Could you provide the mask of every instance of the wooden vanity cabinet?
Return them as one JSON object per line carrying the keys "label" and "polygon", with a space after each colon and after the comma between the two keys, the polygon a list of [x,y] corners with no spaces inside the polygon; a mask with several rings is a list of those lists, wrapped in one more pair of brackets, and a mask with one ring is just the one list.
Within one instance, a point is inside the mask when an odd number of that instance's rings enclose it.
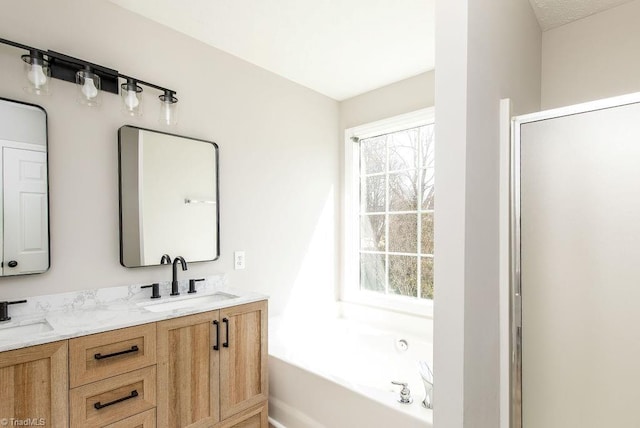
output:
{"label": "wooden vanity cabinet", "polygon": [[[7,419],[9,425],[12,419],[17,420],[23,425],[27,424],[22,422],[28,419],[30,424],[54,428],[68,427],[68,346],[67,341],[59,341],[0,353],[0,419]],[[18,421],[13,424],[18,425]]]}
{"label": "wooden vanity cabinet", "polygon": [[267,413],[268,384],[267,379],[267,300],[207,312],[45,344],[0,353],[0,419],[28,420],[54,428],[153,428],[157,426],[167,428],[268,428]]}
{"label": "wooden vanity cabinet", "polygon": [[[181,427],[185,428],[206,427],[267,427],[266,419],[267,377],[267,301],[262,301],[189,316],[181,317],[157,323],[158,364],[157,413],[157,426],[166,428]],[[250,417],[241,418],[235,425],[233,417],[249,409],[253,412]],[[256,420],[261,422],[255,425]]]}

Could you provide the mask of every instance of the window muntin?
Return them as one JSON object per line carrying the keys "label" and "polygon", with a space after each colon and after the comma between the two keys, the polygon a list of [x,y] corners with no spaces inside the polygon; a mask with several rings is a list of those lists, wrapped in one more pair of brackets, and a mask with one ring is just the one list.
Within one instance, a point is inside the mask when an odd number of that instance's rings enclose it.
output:
{"label": "window muntin", "polygon": [[357,139],[359,162],[358,180],[360,189],[358,209],[359,231],[359,284],[362,291],[424,299],[433,299],[433,268],[434,246],[433,224],[434,202],[434,123],[423,125],[370,137]]}

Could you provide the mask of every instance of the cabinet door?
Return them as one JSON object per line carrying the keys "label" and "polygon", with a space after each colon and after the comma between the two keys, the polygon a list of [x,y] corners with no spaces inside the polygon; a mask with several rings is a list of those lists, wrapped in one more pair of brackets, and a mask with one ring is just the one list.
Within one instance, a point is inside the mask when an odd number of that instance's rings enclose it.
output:
{"label": "cabinet door", "polygon": [[[57,428],[62,427],[68,427],[68,341],[61,341],[47,344],[29,347],[0,353],[0,419],[8,419],[8,424],[35,425]],[[11,423],[11,419],[17,420]]]}
{"label": "cabinet door", "polygon": [[220,336],[223,343],[220,354],[220,412],[223,419],[254,406],[267,399],[268,394],[267,369],[267,301],[262,301],[248,304],[236,306],[220,310],[221,326]]}
{"label": "cabinet door", "polygon": [[157,322],[157,426],[166,428],[209,427],[219,421],[219,376],[218,351],[211,349],[215,341],[216,327],[211,323],[218,320],[218,311],[216,311]]}

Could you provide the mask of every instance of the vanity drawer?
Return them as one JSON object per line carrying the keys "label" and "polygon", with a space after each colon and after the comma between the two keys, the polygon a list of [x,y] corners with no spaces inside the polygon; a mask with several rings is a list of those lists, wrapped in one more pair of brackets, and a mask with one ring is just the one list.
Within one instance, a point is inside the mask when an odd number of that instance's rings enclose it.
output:
{"label": "vanity drawer", "polygon": [[156,367],[152,366],[127,373],[70,390],[70,416],[72,428],[104,427],[129,417],[156,408]]}
{"label": "vanity drawer", "polygon": [[118,373],[123,373],[156,364],[156,328],[155,323],[151,323],[72,339],[69,342],[69,359],[70,387],[73,388],[106,378]]}
{"label": "vanity drawer", "polygon": [[269,428],[268,415],[268,405],[266,400],[263,403],[259,405],[239,413],[223,421],[214,427],[216,428]]}
{"label": "vanity drawer", "polygon": [[156,428],[156,413],[155,409],[153,409],[148,411],[135,415],[109,425],[104,426],[103,428]]}

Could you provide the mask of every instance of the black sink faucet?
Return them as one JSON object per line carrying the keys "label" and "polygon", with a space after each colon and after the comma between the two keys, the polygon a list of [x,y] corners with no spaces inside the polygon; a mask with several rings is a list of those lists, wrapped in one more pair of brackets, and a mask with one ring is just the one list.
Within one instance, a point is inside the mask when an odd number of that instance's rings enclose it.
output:
{"label": "black sink faucet", "polygon": [[161,258],[160,262],[161,266],[163,264],[171,264],[172,262],[170,256],[167,254],[163,254]]}
{"label": "black sink faucet", "polygon": [[187,263],[182,256],[178,256],[174,258],[173,263],[172,289],[171,296],[176,296],[180,294],[178,289],[177,270],[177,263],[180,262],[183,271],[187,271]]}
{"label": "black sink faucet", "polygon": [[14,301],[12,302],[4,301],[0,302],[0,322],[7,321],[8,321],[12,318],[8,316],[8,305],[16,304],[25,303],[28,301],[26,300],[22,300],[18,301]]}

